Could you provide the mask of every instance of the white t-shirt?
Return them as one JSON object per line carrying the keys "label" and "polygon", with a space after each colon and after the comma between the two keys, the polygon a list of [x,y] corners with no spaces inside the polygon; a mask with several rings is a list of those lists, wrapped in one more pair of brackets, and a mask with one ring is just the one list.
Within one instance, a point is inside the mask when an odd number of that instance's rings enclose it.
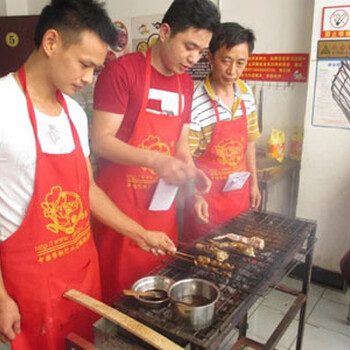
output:
{"label": "white t-shirt", "polygon": [[[34,135],[27,109],[25,96],[11,73],[0,79],[0,242],[4,240],[17,230],[23,220],[33,192],[36,162],[36,152]],[[39,140],[43,153],[60,154],[70,153],[74,148],[74,143],[67,115],[62,108],[60,116],[48,116],[35,109]],[[88,130],[86,114],[76,101],[64,95],[67,104],[71,119],[77,130],[85,157],[89,156],[90,152],[88,138]]]}

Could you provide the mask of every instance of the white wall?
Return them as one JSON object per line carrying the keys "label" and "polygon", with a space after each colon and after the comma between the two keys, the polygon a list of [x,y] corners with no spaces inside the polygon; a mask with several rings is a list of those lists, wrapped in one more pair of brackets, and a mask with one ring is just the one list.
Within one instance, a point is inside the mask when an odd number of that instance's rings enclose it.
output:
{"label": "white wall", "polygon": [[35,15],[40,14],[41,10],[43,9],[43,7],[50,3],[50,0],[27,0],[28,8],[28,15]]}
{"label": "white wall", "polygon": [[318,224],[317,234],[318,240],[314,257],[314,264],[335,271],[339,271],[339,260],[345,251],[350,248],[350,227],[349,223],[350,213],[350,130],[315,127],[311,126],[312,104],[315,85],[316,53],[317,43],[320,34],[322,9],[324,6],[349,5],[349,0],[315,0],[315,7],[310,71],[305,118],[305,129],[304,147],[301,167],[299,196],[296,215],[317,220]]}
{"label": "white wall", "polygon": [[50,0],[0,0],[0,16],[10,16],[33,15],[38,15],[46,4],[50,3]]}
{"label": "white wall", "polygon": [[[130,18],[136,16],[144,15],[161,14],[165,13],[169,6],[172,2],[172,0],[150,0],[146,1],[142,0],[105,0],[108,12],[112,18]],[[211,0],[216,4],[219,2],[216,0]]]}
{"label": "white wall", "polygon": [[[221,0],[222,22],[234,21],[253,30],[256,36],[255,53],[309,53],[310,47],[312,24],[313,0],[266,0],[262,1],[252,0]],[[271,82],[260,83],[251,81],[250,86],[257,85],[258,91],[263,88],[263,129],[262,136],[257,142],[258,146],[266,150],[268,138],[272,128],[276,128],[285,131],[287,152],[294,127],[303,128],[306,99],[307,83],[292,84]],[[290,178],[286,178],[269,189],[269,196],[267,204],[267,210],[288,214],[288,209]]]}
{"label": "white wall", "polygon": [[[252,0],[246,0],[243,2],[239,0],[221,0],[221,5],[222,21],[235,21],[246,27],[251,28],[257,37],[254,53],[308,53],[310,49],[310,43],[312,24],[312,20],[313,1],[307,0],[266,0],[262,1]],[[294,125],[303,126],[304,111],[306,98],[306,83],[299,83],[289,87],[284,84],[279,84],[278,88],[275,83],[266,83],[264,88],[263,113],[264,120],[263,131],[263,136],[259,144],[265,145],[272,126],[286,131],[289,140],[292,129]]]}
{"label": "white wall", "polygon": [[6,6],[6,1],[4,0],[0,0],[0,16],[5,16],[7,15]]}
{"label": "white wall", "polygon": [[6,0],[6,15],[9,16],[27,15],[28,13],[28,11],[27,0]]}

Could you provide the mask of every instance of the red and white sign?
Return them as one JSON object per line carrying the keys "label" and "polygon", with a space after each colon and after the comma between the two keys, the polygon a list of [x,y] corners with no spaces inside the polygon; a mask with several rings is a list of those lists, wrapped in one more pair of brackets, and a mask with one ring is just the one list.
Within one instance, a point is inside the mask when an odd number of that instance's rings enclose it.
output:
{"label": "red and white sign", "polygon": [[248,63],[242,75],[242,79],[247,80],[293,82],[306,82],[308,73],[308,62],[309,54],[283,54],[277,53],[275,54],[251,54],[249,58]]}
{"label": "red and white sign", "polygon": [[346,38],[350,37],[350,6],[334,6],[332,7],[324,7],[322,14],[322,20],[321,37],[326,38]]}

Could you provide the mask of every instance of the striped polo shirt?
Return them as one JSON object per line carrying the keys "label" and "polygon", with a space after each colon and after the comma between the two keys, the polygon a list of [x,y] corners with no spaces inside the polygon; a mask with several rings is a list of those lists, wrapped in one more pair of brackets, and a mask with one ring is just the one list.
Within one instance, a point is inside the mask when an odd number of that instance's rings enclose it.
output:
{"label": "striped polo shirt", "polygon": [[238,79],[235,84],[235,101],[231,111],[215,94],[210,83],[209,76],[205,81],[200,83],[196,88],[193,96],[192,111],[189,138],[189,144],[192,155],[195,159],[202,155],[210,143],[216,122],[215,112],[211,104],[211,100],[217,101],[220,121],[230,120],[236,118],[242,117],[243,113],[240,105],[242,98],[246,108],[248,132],[248,141],[252,141],[256,139],[260,136],[255,106],[254,96],[251,89],[242,80]]}

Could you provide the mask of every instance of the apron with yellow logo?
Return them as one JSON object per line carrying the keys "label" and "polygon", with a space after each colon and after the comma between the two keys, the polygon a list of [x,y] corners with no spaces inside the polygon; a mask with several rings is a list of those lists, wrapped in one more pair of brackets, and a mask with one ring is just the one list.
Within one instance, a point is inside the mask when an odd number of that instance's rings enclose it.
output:
{"label": "apron with yellow logo", "polygon": [[[109,164],[99,172],[97,182],[122,211],[141,225],[146,229],[164,232],[177,244],[176,204],[174,200],[169,210],[161,211],[152,211],[148,210],[153,195],[159,178],[152,169],[114,164]],[[161,262],[163,258],[144,251],[137,246],[132,240],[106,227],[97,221],[94,227],[96,243],[99,253],[102,281],[102,294],[105,302],[110,302],[112,297],[116,296],[120,291],[147,273]],[[158,152],[167,155],[173,156],[181,130],[182,95],[179,76],[177,76],[179,99],[179,116],[168,116],[152,113],[147,110],[147,104],[151,79],[151,51],[147,50],[146,57],[145,85],[142,104],[132,135],[128,141],[129,145]]]}
{"label": "apron with yellow logo", "polygon": [[245,103],[241,99],[241,105],[243,116],[237,119],[233,119],[224,121],[220,121],[219,114],[216,102],[212,100],[212,105],[214,109],[216,117],[216,123],[211,142],[203,155],[196,160],[196,166],[205,172],[212,182],[212,186],[210,192],[203,197],[208,201],[209,211],[209,224],[199,224],[195,218],[193,198],[186,200],[184,218],[184,222],[183,237],[186,242],[199,238],[217,226],[229,219],[237,216],[249,208],[250,202],[250,194],[249,189],[250,183],[249,178],[244,184],[242,188],[225,192],[223,190],[230,174],[248,171],[247,167],[245,154],[247,149],[247,123]]}
{"label": "apron with yellow logo", "polygon": [[[0,245],[1,267],[6,290],[18,305],[21,316],[21,332],[11,344],[13,350],[39,349],[52,350],[61,350],[65,348],[65,336],[72,331],[92,341],[92,324],[98,317],[85,308],[65,299],[62,295],[69,289],[74,288],[100,299],[100,279],[97,254],[90,227],[89,188],[89,178],[85,160],[76,129],[69,118],[70,124],[75,145],[75,149],[70,154],[48,154],[43,152],[38,139],[35,113],[27,91],[24,66],[18,72],[20,81],[26,96],[28,111],[35,135],[37,159],[33,194],[24,219],[18,230]],[[56,96],[69,117],[68,110],[62,94],[58,91]]]}

